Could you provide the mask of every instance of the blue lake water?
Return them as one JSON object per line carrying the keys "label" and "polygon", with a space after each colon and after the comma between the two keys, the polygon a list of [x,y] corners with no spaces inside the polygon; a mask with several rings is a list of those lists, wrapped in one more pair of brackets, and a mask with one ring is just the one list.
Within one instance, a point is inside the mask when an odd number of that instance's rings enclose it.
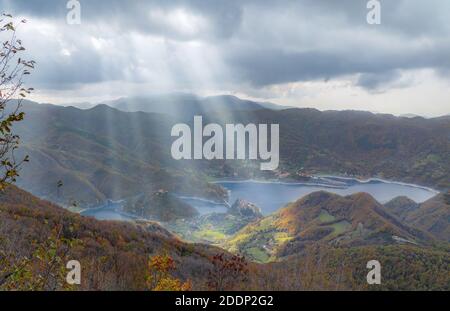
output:
{"label": "blue lake water", "polygon": [[229,190],[230,197],[229,201],[231,204],[238,199],[245,199],[259,206],[265,215],[270,214],[289,203],[297,200],[313,192],[324,190],[333,193],[344,196],[360,192],[364,192],[368,193],[381,203],[385,203],[398,196],[406,196],[420,204],[425,201],[438,194],[434,190],[413,185],[376,180],[361,182],[351,179],[344,179],[333,177],[320,179],[315,183],[294,183],[260,182],[250,181],[238,182],[234,181],[217,183]]}
{"label": "blue lake water", "polygon": [[138,217],[128,214],[122,211],[122,206],[123,202],[109,202],[95,208],[86,209],[79,214],[86,216],[93,217],[99,220],[107,220],[124,221],[128,221],[137,219]]}
{"label": "blue lake water", "polygon": [[[398,196],[405,196],[419,203],[426,201],[438,193],[431,189],[414,185],[386,181],[375,179],[365,181],[329,176],[314,179],[312,182],[300,183],[264,182],[252,181],[223,181],[217,182],[229,191],[229,201],[225,204],[219,204],[198,198],[191,198],[181,197],[182,200],[196,208],[202,215],[215,212],[226,212],[228,204],[232,204],[238,199],[244,199],[253,203],[260,207],[264,215],[271,214],[287,204],[295,201],[313,192],[319,191],[323,190],[341,195],[348,195],[360,192],[364,192],[368,193],[381,203],[385,203],[390,200]],[[91,216],[103,220],[132,220],[137,218],[121,211],[121,202],[111,202],[94,209],[85,210],[81,214],[87,216]]]}
{"label": "blue lake water", "polygon": [[213,213],[223,213],[227,212],[228,206],[227,208],[227,204],[222,204],[199,198],[185,197],[178,197],[181,199],[186,203],[192,206],[193,207],[202,215]]}

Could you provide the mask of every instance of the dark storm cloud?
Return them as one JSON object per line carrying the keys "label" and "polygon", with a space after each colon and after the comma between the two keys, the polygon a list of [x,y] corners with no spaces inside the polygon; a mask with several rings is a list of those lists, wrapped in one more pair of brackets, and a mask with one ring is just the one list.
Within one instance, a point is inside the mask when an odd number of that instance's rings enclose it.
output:
{"label": "dark storm cloud", "polygon": [[[231,36],[235,29],[239,28],[241,17],[241,8],[238,1],[179,0],[129,0],[125,1],[121,0],[80,0],[83,20],[91,23],[104,22],[118,25],[120,29],[114,29],[125,31],[136,30],[149,33],[157,33],[174,37],[178,39],[184,39],[177,33],[171,33],[170,29],[166,29],[162,27],[149,18],[151,12],[158,9],[163,10],[170,10],[176,8],[186,8],[199,15],[208,18],[211,23],[211,28],[203,35],[212,37],[225,38]],[[67,13],[66,7],[68,0],[46,0],[40,1],[18,0],[1,0],[2,7],[6,11],[14,13],[22,13],[43,18],[47,18],[64,21]]]}
{"label": "dark storm cloud", "polygon": [[362,74],[358,79],[357,83],[358,85],[370,90],[377,90],[384,86],[388,85],[393,82],[401,78],[401,74],[397,71],[387,71],[380,73],[373,74],[375,73]]}
{"label": "dark storm cloud", "polygon": [[359,73],[363,74],[359,81],[358,85],[370,89],[380,85],[382,80],[386,79],[386,83],[394,81],[401,76],[398,70],[409,70],[419,68],[436,68],[440,70],[444,68],[450,68],[449,58],[450,44],[443,44],[427,47],[420,47],[415,51],[394,51],[381,47],[377,50],[343,51],[325,51],[287,52],[277,49],[266,50],[260,49],[236,51],[229,54],[228,63],[232,64],[234,70],[243,80],[250,81],[256,86],[260,86],[298,81],[325,79],[326,80],[344,75]]}
{"label": "dark storm cloud", "polygon": [[[381,85],[381,79],[387,79],[386,83],[393,82],[400,77],[399,71],[429,68],[441,71],[445,68],[450,68],[450,25],[447,21],[450,16],[450,3],[442,0],[430,1],[382,1],[382,25],[369,25],[366,21],[367,9],[365,0],[321,1],[306,0],[293,3],[287,2],[286,9],[260,19],[254,28],[255,32],[266,33],[266,39],[251,45],[236,46],[228,56],[229,62],[240,76],[257,86],[315,79],[326,79],[353,74],[362,74],[358,85],[371,89]],[[285,25],[289,19],[294,35],[286,35],[290,31]],[[302,30],[299,35],[294,34],[299,27]]]}
{"label": "dark storm cloud", "polygon": [[[382,1],[382,24],[375,26],[366,24],[367,0],[347,0],[335,1],[299,0],[271,1],[259,0],[199,1],[189,0],[129,1],[109,0],[85,1],[81,0],[83,25],[107,25],[109,30],[102,35],[112,37],[132,31],[144,34],[157,35],[167,39],[180,42],[194,40],[203,42],[216,50],[231,74],[223,75],[225,85],[245,83],[258,87],[274,84],[299,81],[330,79],[344,75],[359,75],[358,85],[368,89],[395,82],[402,70],[430,68],[440,72],[448,72],[450,65],[450,22],[450,0],[433,0],[429,1],[413,0]],[[117,58],[117,63],[111,62],[105,64],[103,52],[96,51],[81,39],[80,48],[71,54],[71,60],[66,60],[60,55],[46,55],[35,80],[50,85],[66,85],[125,79],[123,68],[138,61],[132,56]],[[51,22],[64,23],[66,14],[66,0],[29,1],[25,0],[0,0],[3,9],[12,13],[34,16]],[[178,8],[184,8],[201,20],[196,28],[184,31],[155,17],[154,12],[169,12]],[[97,35],[89,28],[83,28],[78,37]],[[176,77],[176,68],[170,68]],[[179,76],[186,73],[180,68]],[[51,50],[48,54],[61,52]]]}

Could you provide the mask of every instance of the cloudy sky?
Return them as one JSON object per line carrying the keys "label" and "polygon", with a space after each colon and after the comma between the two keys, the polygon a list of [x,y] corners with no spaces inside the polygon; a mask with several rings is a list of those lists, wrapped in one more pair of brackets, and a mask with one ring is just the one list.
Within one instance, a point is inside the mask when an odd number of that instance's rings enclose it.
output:
{"label": "cloudy sky", "polygon": [[67,0],[0,0],[0,10],[28,19],[28,23],[19,29],[19,34],[33,59],[39,63],[28,83],[36,89],[33,99],[53,103],[94,102],[126,96],[178,91],[196,93],[200,95],[231,94],[246,98],[269,101],[292,106],[326,109],[354,109],[401,114],[411,113],[428,116],[450,114],[450,0],[381,0],[381,25],[369,25],[366,20],[368,0],[291,0],[280,1],[252,0],[190,0],[123,1],[119,0],[81,0],[81,25],[67,25]]}

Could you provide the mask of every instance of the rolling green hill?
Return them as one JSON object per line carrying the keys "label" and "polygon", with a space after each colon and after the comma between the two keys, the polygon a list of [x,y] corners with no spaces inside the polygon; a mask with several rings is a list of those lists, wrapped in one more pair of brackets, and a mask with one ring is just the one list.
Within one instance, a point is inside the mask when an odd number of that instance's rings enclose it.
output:
{"label": "rolling green hill", "polygon": [[340,247],[353,247],[357,246],[406,244],[415,245],[429,245],[433,243],[433,238],[430,233],[405,225],[394,216],[390,214],[386,208],[375,200],[369,194],[360,193],[345,197],[325,192],[315,192],[289,205],[277,212],[267,217],[252,223],[243,228],[223,245],[232,252],[242,253],[257,261],[265,262],[277,260],[300,253],[306,248],[313,245],[324,245]]}

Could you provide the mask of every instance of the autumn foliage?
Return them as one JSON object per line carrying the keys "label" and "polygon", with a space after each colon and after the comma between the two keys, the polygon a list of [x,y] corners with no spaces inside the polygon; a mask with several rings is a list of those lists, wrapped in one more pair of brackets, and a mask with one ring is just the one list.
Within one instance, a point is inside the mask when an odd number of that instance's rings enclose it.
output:
{"label": "autumn foliage", "polygon": [[155,255],[149,259],[148,264],[148,268],[149,270],[147,278],[147,285],[150,290],[155,291],[187,291],[191,290],[192,286],[190,281],[183,282],[180,280],[171,276],[171,272],[175,271],[176,267],[174,260],[168,255]]}
{"label": "autumn foliage", "polygon": [[4,190],[5,186],[9,183],[13,183],[19,175],[19,170],[22,163],[28,161],[28,157],[21,159],[16,159],[15,153],[19,145],[20,137],[13,132],[13,125],[24,119],[24,112],[20,111],[22,100],[33,91],[33,88],[25,88],[24,83],[24,78],[31,73],[35,66],[35,62],[31,60],[25,60],[22,55],[25,50],[21,40],[17,38],[17,29],[21,24],[25,24],[26,20],[16,22],[12,16],[8,14],[2,14],[0,17],[0,39],[1,43],[0,48],[0,190]]}
{"label": "autumn foliage", "polygon": [[224,290],[232,290],[246,281],[247,281],[249,271],[247,262],[245,258],[241,256],[237,255],[230,256],[223,253],[213,255],[212,260],[213,267],[208,273],[208,278],[207,285],[209,290],[223,291]]}

